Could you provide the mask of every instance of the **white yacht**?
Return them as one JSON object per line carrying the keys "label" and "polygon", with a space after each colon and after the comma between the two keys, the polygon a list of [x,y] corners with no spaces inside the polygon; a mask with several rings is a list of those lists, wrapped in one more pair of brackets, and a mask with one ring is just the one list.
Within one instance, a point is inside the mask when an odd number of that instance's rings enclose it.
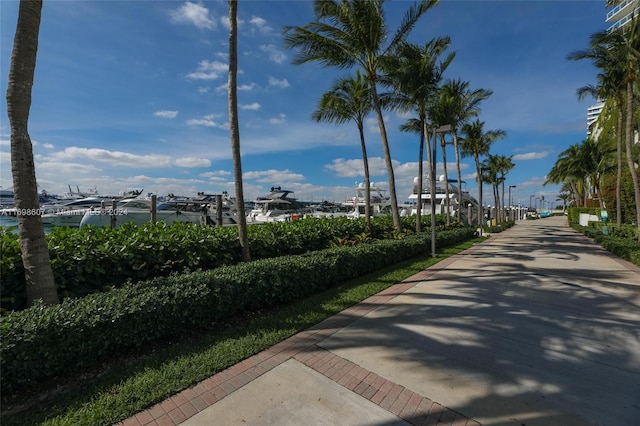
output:
{"label": "white yacht", "polygon": [[[190,198],[182,197],[171,197],[166,201],[158,202],[156,206],[156,221],[171,224],[175,222],[186,222],[196,224],[217,225],[217,216],[215,195],[199,193],[197,197]],[[152,202],[150,197],[138,197],[121,200],[116,204],[116,208],[93,209],[85,212],[80,223],[80,227],[89,226],[110,226],[114,219],[114,226],[118,227],[125,223],[132,222],[137,226],[151,221],[151,206]],[[222,226],[228,226],[237,224],[237,219],[234,200],[225,192],[222,198]]]}
{"label": "white yacht", "polygon": [[[385,194],[385,190],[378,188],[374,183],[370,183],[370,200],[371,216],[378,216],[388,214],[391,212],[391,202],[389,197]],[[342,205],[350,209],[346,216],[352,218],[364,217],[365,213],[366,199],[366,185],[363,183],[359,183],[355,189],[356,193],[355,196],[348,198]]]}
{"label": "white yacht", "polygon": [[[450,216],[455,217],[459,208],[461,208],[461,218],[463,223],[473,223],[477,223],[478,207],[478,203],[476,199],[475,200],[463,186],[461,203],[458,200],[458,193],[457,180],[450,179],[446,183],[443,174],[436,183],[435,200],[435,208],[436,214],[444,214],[448,213]],[[422,204],[421,215],[427,215],[431,214],[432,209],[431,205],[432,199],[430,188],[430,183],[427,177],[422,180],[422,189],[421,200]],[[413,190],[409,197],[411,208],[410,214],[417,214],[418,182],[418,177],[414,178]],[[447,211],[447,193],[446,186],[448,185],[449,207]],[[469,214],[471,214],[471,222],[469,220]],[[467,183],[462,180],[464,186]]]}
{"label": "white yacht", "polygon": [[79,227],[84,214],[89,210],[99,208],[105,203],[111,203],[111,201],[100,197],[86,197],[60,203],[44,204],[41,206],[42,218],[42,223],[51,226],[60,226]]}
{"label": "white yacht", "polygon": [[247,223],[284,222],[297,219],[302,216],[300,210],[301,206],[297,199],[290,196],[294,191],[282,190],[281,187],[272,187],[270,193],[264,197],[258,197],[254,203],[254,207],[247,215]]}

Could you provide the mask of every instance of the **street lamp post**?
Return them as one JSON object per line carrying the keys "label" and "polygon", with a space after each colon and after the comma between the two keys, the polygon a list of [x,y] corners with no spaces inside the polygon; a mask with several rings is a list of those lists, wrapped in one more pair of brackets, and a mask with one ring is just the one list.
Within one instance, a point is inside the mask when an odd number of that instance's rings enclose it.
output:
{"label": "street lamp post", "polygon": [[508,189],[509,189],[508,198],[509,217],[509,220],[513,219],[512,218],[512,205],[511,194],[511,190],[512,188],[516,188],[516,185],[510,185]]}
{"label": "street lamp post", "polygon": [[436,137],[438,133],[444,133],[452,131],[453,127],[449,124],[445,125],[441,125],[439,128],[433,127],[433,141],[430,176],[431,206],[431,243],[432,257],[437,257],[436,252],[436,214],[435,210],[436,194],[436,182],[435,178],[436,168],[436,154],[437,150]]}
{"label": "street lamp post", "polygon": [[483,236],[484,220],[484,212],[483,189],[483,182],[482,178],[484,172],[490,169],[487,167],[480,167],[480,174],[479,179],[480,183],[479,190],[479,211],[478,213],[479,217],[480,231],[480,236]]}

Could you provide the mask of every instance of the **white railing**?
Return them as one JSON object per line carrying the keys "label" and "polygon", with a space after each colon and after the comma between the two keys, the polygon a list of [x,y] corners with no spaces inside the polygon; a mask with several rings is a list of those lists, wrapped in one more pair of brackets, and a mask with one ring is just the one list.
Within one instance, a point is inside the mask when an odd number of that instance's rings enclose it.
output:
{"label": "white railing", "polygon": [[613,16],[626,7],[635,1],[636,0],[626,0],[607,13],[606,17],[606,21],[609,21]]}
{"label": "white railing", "polygon": [[635,10],[627,15],[623,18],[618,21],[607,29],[607,32],[611,33],[613,31],[623,26],[639,15],[640,15],[640,8],[636,8]]}

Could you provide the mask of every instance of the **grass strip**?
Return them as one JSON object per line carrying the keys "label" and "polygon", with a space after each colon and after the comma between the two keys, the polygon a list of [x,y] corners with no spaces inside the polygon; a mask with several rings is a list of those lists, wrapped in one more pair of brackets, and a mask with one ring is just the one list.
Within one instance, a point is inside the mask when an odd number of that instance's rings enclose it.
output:
{"label": "grass strip", "polygon": [[441,250],[437,258],[428,257],[410,260],[384,269],[291,304],[266,312],[253,313],[231,324],[220,326],[178,339],[162,342],[143,355],[128,354],[117,360],[113,360],[103,372],[90,378],[82,378],[65,384],[63,388],[44,395],[29,395],[29,399],[39,401],[25,409],[20,410],[15,407],[4,407],[0,420],[3,426],[22,425],[109,425],[125,419],[207,378],[220,371],[277,343],[423,270],[444,259],[468,248],[485,239],[478,238]]}

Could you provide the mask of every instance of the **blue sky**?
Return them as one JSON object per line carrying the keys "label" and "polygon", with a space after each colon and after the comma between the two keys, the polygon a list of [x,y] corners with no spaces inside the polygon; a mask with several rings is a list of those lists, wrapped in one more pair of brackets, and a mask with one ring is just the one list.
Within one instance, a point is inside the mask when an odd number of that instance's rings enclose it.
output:
{"label": "blue sky", "polygon": [[[39,187],[53,193],[96,187],[101,193],[116,193],[126,188],[139,188],[159,194],[233,191],[227,96],[228,30],[226,1],[44,1],[30,122]],[[542,186],[560,151],[586,138],[586,109],[594,100],[578,101],[576,88],[595,82],[596,71],[589,62],[567,61],[568,53],[587,47],[590,34],[605,29],[605,1],[444,1],[423,15],[408,40],[421,45],[436,36],[450,35],[456,56],[444,77],[469,81],[472,88],[491,89],[495,94],[483,103],[480,118],[488,129],[503,129],[508,137],[494,144],[491,153],[512,156],[516,166],[507,177],[507,185],[517,185],[512,191],[514,204],[528,205],[533,194],[555,201],[558,186]],[[355,125],[316,124],[310,117],[322,93],[328,90],[336,78],[356,72],[310,65],[292,66],[293,51],[283,50],[282,29],[284,25],[303,25],[313,19],[311,1],[239,1],[239,71],[240,134],[246,199],[266,194],[273,185],[293,190],[299,199],[343,201],[354,194],[354,184],[363,180],[361,152]],[[5,93],[19,2],[2,0],[0,4],[0,85],[3,90],[0,105],[0,186],[12,188]],[[399,201],[406,201],[417,172],[418,137],[399,132],[398,128],[409,116],[385,112]],[[384,188],[388,186],[377,122],[372,115],[367,123],[366,136],[372,180]],[[410,2],[394,0],[386,4],[387,18],[393,33]],[[472,158],[463,159],[463,178],[470,193],[477,194]],[[448,152],[449,172],[455,177],[454,155]],[[438,153],[438,170],[442,170],[442,153]]]}

